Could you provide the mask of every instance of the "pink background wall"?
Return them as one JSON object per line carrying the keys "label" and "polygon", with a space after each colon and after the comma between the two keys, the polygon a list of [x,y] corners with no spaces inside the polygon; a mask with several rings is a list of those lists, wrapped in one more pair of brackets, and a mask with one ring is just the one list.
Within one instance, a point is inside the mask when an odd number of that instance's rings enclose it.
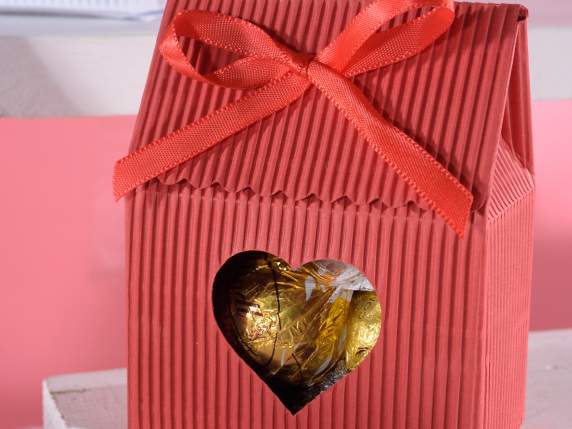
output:
{"label": "pink background wall", "polygon": [[50,375],[72,372],[126,366],[125,297],[122,275],[123,257],[122,206],[113,202],[110,189],[112,161],[124,153],[134,119],[130,117],[103,119],[0,120],[0,138],[4,152],[0,157],[0,271],[1,275],[0,322],[0,428],[12,429],[41,423],[41,380]]}
{"label": "pink background wall", "polygon": [[[134,117],[31,120],[0,119],[0,134],[5,152],[0,158],[0,199],[2,206],[0,217],[0,266],[2,295],[0,301],[0,427],[11,429],[41,424],[41,380],[49,375],[126,366],[125,293],[123,286],[123,212],[121,204],[115,204],[111,196],[110,179],[113,162],[125,152]],[[534,118],[538,193],[537,212],[535,276],[533,294],[532,329],[550,329],[572,327],[572,257],[572,199],[566,185],[571,183],[572,101],[534,103]]]}
{"label": "pink background wall", "polygon": [[572,149],[572,101],[553,101],[535,102],[533,106],[533,117],[537,189],[534,275],[532,301],[532,329],[539,330],[561,328],[572,328]]}

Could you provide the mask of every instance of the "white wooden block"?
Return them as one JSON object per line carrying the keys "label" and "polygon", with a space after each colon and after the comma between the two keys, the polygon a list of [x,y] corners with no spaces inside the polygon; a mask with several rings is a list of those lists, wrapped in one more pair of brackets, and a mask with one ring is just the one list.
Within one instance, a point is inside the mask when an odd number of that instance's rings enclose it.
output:
{"label": "white wooden block", "polygon": [[121,429],[127,427],[126,369],[121,369],[116,370],[65,375],[53,377],[44,381],[43,385],[44,429]]}
{"label": "white wooden block", "polygon": [[526,424],[522,429],[572,429],[572,330],[569,331],[554,331],[531,334],[529,340],[529,357],[528,370]]}
{"label": "white wooden block", "polygon": [[[113,370],[98,372],[67,375],[50,378],[44,382],[44,429],[126,429],[127,423],[126,370]],[[566,331],[539,332],[530,334],[526,422],[521,429],[572,429],[572,330]]]}

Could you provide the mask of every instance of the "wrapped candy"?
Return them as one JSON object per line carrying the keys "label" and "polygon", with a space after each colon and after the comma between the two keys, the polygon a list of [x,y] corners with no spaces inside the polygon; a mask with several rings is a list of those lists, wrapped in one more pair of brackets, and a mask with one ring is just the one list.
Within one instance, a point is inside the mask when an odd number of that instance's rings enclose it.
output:
{"label": "wrapped candy", "polygon": [[222,309],[222,313],[217,318],[226,338],[240,355],[267,383],[291,411],[295,412],[359,365],[374,347],[381,329],[381,309],[376,294],[368,280],[355,268],[336,261],[319,261],[310,263],[297,270],[292,270],[283,260],[261,252],[248,252],[235,258],[228,270],[222,269],[215,283],[215,311]]}

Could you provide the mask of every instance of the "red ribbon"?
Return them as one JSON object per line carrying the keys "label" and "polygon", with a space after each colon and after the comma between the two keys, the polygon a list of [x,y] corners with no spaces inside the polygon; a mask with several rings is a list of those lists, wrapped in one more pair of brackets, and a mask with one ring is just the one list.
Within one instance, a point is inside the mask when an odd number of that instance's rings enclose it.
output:
{"label": "red ribbon", "polygon": [[[117,162],[113,178],[114,194],[118,199],[145,182],[189,160],[243,129],[284,108],[301,97],[308,88],[315,86],[328,98],[380,156],[462,237],[469,217],[473,196],[463,185],[417,143],[382,117],[359,89],[352,82],[352,77],[414,56],[430,45],[449,28],[454,19],[453,0],[377,0],[359,13],[332,43],[315,56],[293,51],[277,42],[261,29],[249,22],[226,15],[197,10],[183,11],[174,18],[159,49],[165,60],[177,71],[190,78],[210,84],[250,91],[240,99],[186,126],[143,147]],[[241,58],[213,72],[201,74],[190,63],[179,42],[181,36],[191,38],[213,47],[239,54]],[[424,6],[432,9],[413,20],[383,32],[378,32],[379,28],[395,17]]]}

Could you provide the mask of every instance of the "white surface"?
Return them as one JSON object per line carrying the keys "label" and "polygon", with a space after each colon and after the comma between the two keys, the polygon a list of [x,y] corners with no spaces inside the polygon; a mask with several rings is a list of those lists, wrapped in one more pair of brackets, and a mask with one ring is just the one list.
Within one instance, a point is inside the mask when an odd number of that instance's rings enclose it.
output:
{"label": "white surface", "polygon": [[546,26],[530,26],[529,31],[529,44],[530,66],[532,96],[536,100],[572,99],[572,23],[571,25],[550,27]]}
{"label": "white surface", "polygon": [[157,32],[160,23],[159,18],[148,22],[108,19],[97,19],[86,17],[69,17],[42,15],[0,14],[0,38],[28,38],[62,36],[74,37],[95,36],[100,36],[118,37],[126,35],[151,36]]}
{"label": "white surface", "polygon": [[33,117],[136,114],[145,83],[155,39],[153,31],[142,34],[120,34],[112,35],[9,37],[0,38],[0,57],[10,61],[0,61],[0,116]]}
{"label": "white surface", "polygon": [[146,79],[159,24],[158,20],[151,22],[126,21],[103,19],[5,15],[0,15],[0,58],[7,59],[0,62],[0,116],[25,117],[112,115],[135,114],[138,110]]}
{"label": "white surface", "polygon": [[148,71],[159,22],[122,21],[106,19],[0,15],[0,58],[11,60],[0,61],[0,116],[31,117],[116,115],[137,113]]}
{"label": "white surface", "polygon": [[[96,19],[9,15],[0,15],[0,77],[0,116],[32,117],[137,114],[160,21],[140,22]],[[530,9],[530,46],[532,91],[534,99],[572,99],[572,0],[530,0],[524,2]]]}
{"label": "white surface", "polygon": [[[490,0],[491,3],[502,3],[521,4],[527,7],[531,13],[531,24],[536,26],[541,25],[539,26],[572,25],[572,2],[569,0],[502,0],[494,1]],[[473,1],[488,2],[484,0],[474,0]],[[465,1],[470,1],[472,0],[462,0]]]}
{"label": "white surface", "polygon": [[[94,429],[122,429],[127,427],[126,376],[125,369],[100,372],[66,375],[48,379],[44,383],[44,429],[66,429],[71,428]],[[529,352],[529,364],[527,394],[527,411],[526,422],[521,429],[572,429],[572,331],[535,332],[530,335]]]}

